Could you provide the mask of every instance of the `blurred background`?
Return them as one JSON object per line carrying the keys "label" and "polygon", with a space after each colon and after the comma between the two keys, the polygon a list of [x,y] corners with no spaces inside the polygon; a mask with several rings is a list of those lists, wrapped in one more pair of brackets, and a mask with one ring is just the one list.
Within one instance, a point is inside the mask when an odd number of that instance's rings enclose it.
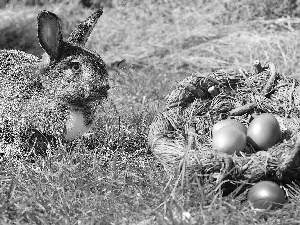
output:
{"label": "blurred background", "polygon": [[112,7],[112,3],[111,0],[76,0],[74,1],[66,0],[0,0],[1,20],[2,18],[1,27],[0,48],[15,49],[22,50],[37,55],[41,55],[42,50],[39,46],[36,33],[36,18],[39,11],[46,9],[53,11],[59,15],[62,20],[65,34],[67,35],[71,30],[85,15],[81,15],[84,9],[93,9],[103,7]]}

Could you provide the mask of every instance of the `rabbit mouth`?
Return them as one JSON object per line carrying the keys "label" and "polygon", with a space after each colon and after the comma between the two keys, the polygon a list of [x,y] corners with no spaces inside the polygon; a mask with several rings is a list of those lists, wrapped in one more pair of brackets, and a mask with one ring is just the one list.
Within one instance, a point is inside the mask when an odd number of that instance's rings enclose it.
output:
{"label": "rabbit mouth", "polygon": [[72,108],[80,108],[78,109],[82,108],[81,109],[85,108],[93,102],[96,102],[96,100],[91,100],[79,98],[75,99],[70,99],[67,101],[70,106],[72,106]]}
{"label": "rabbit mouth", "polygon": [[108,92],[109,88],[102,88],[104,89],[96,90],[94,91],[89,93],[87,97],[85,99],[88,101],[93,101],[105,99],[108,97]]}
{"label": "rabbit mouth", "polygon": [[88,90],[89,91],[82,90],[78,93],[73,95],[68,95],[64,98],[67,103],[73,106],[80,108],[84,108],[89,105],[93,104],[97,104],[102,101],[108,98],[108,88],[100,88],[102,89],[92,90],[94,91]]}
{"label": "rabbit mouth", "polygon": [[102,94],[98,95],[100,94],[92,95],[91,95],[85,99],[88,101],[88,102],[100,100],[105,99],[108,97],[107,92],[106,94]]}
{"label": "rabbit mouth", "polygon": [[78,108],[85,108],[90,105],[99,104],[100,104],[101,101],[106,99],[109,96],[105,95],[101,95],[97,94],[99,95],[89,96],[86,98],[80,98],[70,99],[67,101],[70,105],[75,107]]}

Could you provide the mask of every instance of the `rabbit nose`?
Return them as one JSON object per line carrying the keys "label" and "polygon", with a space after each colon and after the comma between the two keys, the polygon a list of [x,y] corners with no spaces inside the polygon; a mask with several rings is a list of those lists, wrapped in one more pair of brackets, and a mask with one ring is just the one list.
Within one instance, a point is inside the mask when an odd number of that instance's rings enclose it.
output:
{"label": "rabbit nose", "polygon": [[108,91],[110,88],[110,87],[108,84],[100,88],[99,92],[102,93],[103,96],[107,97],[108,93]]}

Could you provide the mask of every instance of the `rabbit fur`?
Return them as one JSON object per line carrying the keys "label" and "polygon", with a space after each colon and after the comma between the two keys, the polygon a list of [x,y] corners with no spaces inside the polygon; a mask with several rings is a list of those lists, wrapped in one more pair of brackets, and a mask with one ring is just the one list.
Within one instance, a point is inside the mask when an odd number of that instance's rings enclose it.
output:
{"label": "rabbit fur", "polygon": [[109,87],[108,82],[108,75],[105,64],[99,55],[95,52],[85,48],[85,44],[98,19],[102,14],[102,9],[99,9],[86,19],[79,24],[76,29],[72,32],[67,41],[63,40],[62,33],[61,21],[54,13],[47,11],[40,12],[37,18],[38,24],[37,28],[38,39],[41,46],[45,52],[41,59],[33,55],[17,50],[0,50],[0,137],[2,142],[35,142],[32,138],[40,136],[44,140],[48,141],[47,135],[62,138],[60,139],[70,141],[85,133],[89,128],[95,119],[95,115],[96,109],[107,96]]}

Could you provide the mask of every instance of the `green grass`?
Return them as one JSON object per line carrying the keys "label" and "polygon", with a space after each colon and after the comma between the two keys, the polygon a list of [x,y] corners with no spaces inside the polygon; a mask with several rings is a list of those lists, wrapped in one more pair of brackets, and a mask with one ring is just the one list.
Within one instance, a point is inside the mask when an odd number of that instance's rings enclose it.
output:
{"label": "green grass", "polygon": [[[114,7],[105,9],[87,44],[91,48],[100,53],[108,65],[122,59],[126,59],[127,67],[117,71],[110,68],[109,72],[113,88],[110,94],[110,104],[99,111],[99,118],[94,129],[94,133],[90,139],[80,139],[68,146],[59,146],[48,159],[38,159],[34,164],[18,159],[3,160],[0,164],[0,224],[174,224],[298,224],[300,220],[300,198],[296,195],[290,197],[288,202],[282,209],[265,212],[253,211],[247,202],[242,202],[229,196],[221,197],[220,189],[207,191],[205,186],[194,184],[175,187],[177,177],[170,180],[160,163],[149,151],[147,144],[147,134],[149,125],[157,112],[163,108],[165,97],[177,81],[196,73],[208,73],[221,68],[250,68],[256,59],[273,62],[279,71],[289,76],[299,76],[300,46],[298,24],[294,23],[289,27],[286,23],[275,20],[279,16],[298,15],[298,8],[287,7],[290,0],[281,5],[277,1],[274,6],[282,6],[281,14],[268,10],[268,0],[255,4],[245,0],[242,12],[239,1],[154,1],[146,0],[143,4],[136,1],[125,3],[121,1],[113,1]],[[81,19],[90,14],[91,10],[80,7],[75,3],[62,3],[30,7],[8,6],[0,11],[1,48],[17,48],[38,55],[42,52],[37,42],[35,27],[36,13],[45,8],[53,11],[62,17],[65,37]],[[245,18],[241,16],[244,11],[249,12]]]}

